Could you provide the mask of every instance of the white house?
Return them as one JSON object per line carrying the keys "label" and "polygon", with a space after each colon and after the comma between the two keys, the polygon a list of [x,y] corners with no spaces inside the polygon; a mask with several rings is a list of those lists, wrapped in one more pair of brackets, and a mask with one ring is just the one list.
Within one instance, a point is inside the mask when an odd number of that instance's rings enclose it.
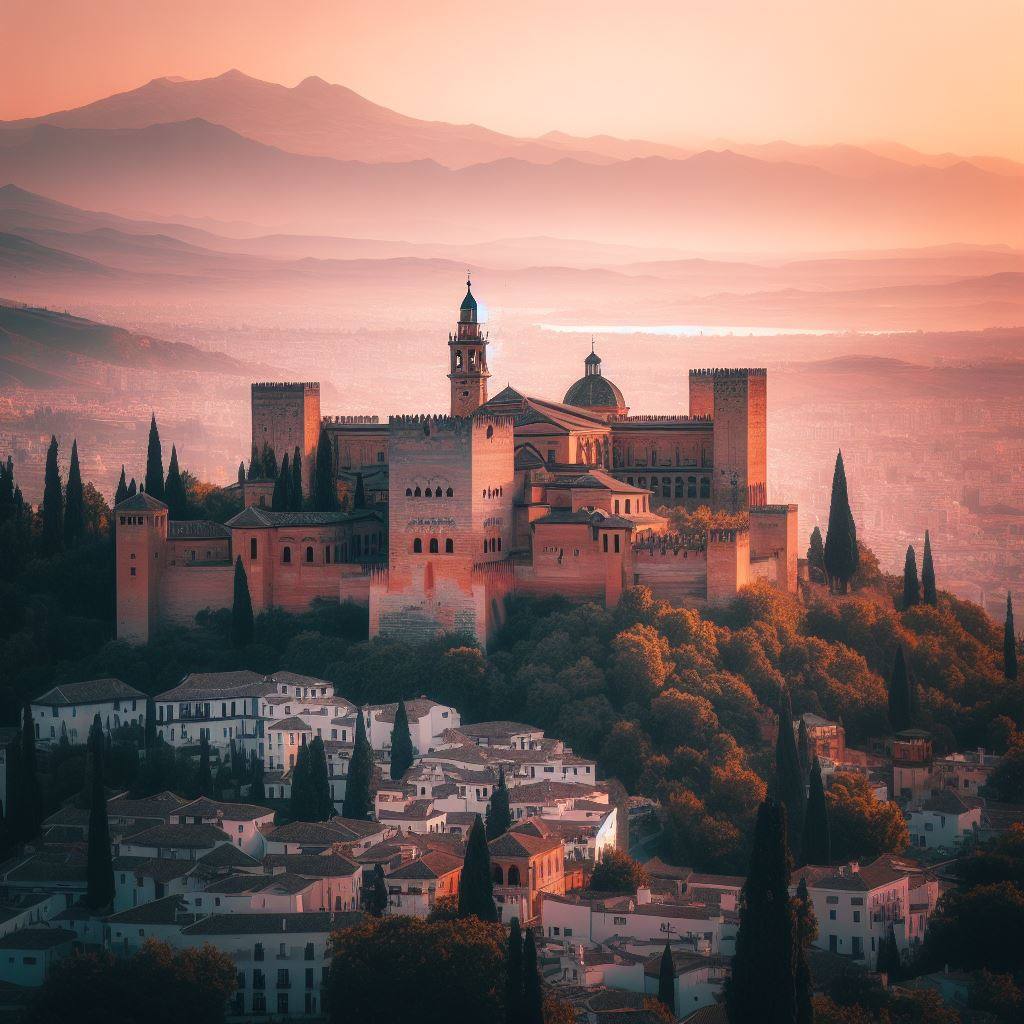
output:
{"label": "white house", "polygon": [[54,963],[70,954],[77,937],[74,931],[58,927],[46,927],[37,925],[12,932],[0,938],[0,981],[21,987],[39,987]]}
{"label": "white house", "polygon": [[180,895],[203,887],[206,881],[194,874],[197,862],[186,859],[157,858],[119,855],[112,859],[115,887],[113,910],[117,913],[167,897]]}
{"label": "white house", "polygon": [[231,838],[218,826],[207,824],[158,825],[127,837],[115,845],[117,854],[126,856],[196,860],[221,844],[233,844]]}
{"label": "white house", "polygon": [[260,858],[266,850],[262,829],[273,825],[275,813],[272,809],[257,805],[213,800],[205,797],[196,800],[173,809],[169,814],[169,824],[202,824],[215,825],[226,833],[234,845],[250,856]]}
{"label": "white house", "polygon": [[145,726],[147,700],[146,695],[116,678],[103,678],[78,683],[66,684],[54,687],[35,700],[31,706],[37,741],[42,745],[59,743],[63,737],[71,744],[85,744],[95,716],[99,714],[103,729],[108,732],[126,725]]}
{"label": "white house", "polygon": [[463,862],[462,858],[443,851],[431,850],[419,857],[386,872],[385,879],[388,891],[388,913],[421,917],[426,917],[439,899],[449,898],[457,896]]}
{"label": "white house", "polygon": [[270,873],[284,873],[318,881],[319,885],[317,896],[318,904],[315,909],[335,912],[359,910],[363,871],[362,866],[353,860],[339,854],[306,855],[302,854],[277,854],[264,857],[264,869]]}
{"label": "white house", "polygon": [[977,839],[982,823],[983,799],[949,789],[941,789],[915,809],[908,811],[907,818],[911,845],[917,848],[956,850]]}
{"label": "white house", "polygon": [[[410,729],[410,733],[415,753],[424,754],[433,749],[447,729],[459,726],[461,720],[458,710],[421,696],[404,702]],[[374,750],[390,753],[392,736],[398,705],[394,704],[367,705],[363,710],[368,739]]]}

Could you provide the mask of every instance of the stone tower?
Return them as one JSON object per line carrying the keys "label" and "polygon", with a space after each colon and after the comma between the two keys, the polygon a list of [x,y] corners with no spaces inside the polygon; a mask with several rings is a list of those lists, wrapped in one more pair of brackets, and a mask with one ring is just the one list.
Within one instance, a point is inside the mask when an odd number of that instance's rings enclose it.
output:
{"label": "stone tower", "polygon": [[486,359],[487,335],[480,330],[477,301],[472,294],[470,281],[467,276],[467,291],[460,308],[456,334],[449,334],[451,401],[450,411],[452,416],[463,417],[470,415],[487,401],[487,380],[490,376]]}
{"label": "stone tower", "polygon": [[159,618],[160,606],[160,587],[168,533],[168,509],[164,503],[142,492],[123,501],[114,508],[117,612],[116,639],[134,643],[147,643]]}
{"label": "stone tower", "polygon": [[251,385],[252,443],[260,453],[265,443],[274,450],[279,466],[286,454],[292,459],[295,447],[302,453],[303,489],[307,496],[311,490],[317,445],[321,423],[320,400],[320,386],[318,382],[258,382]]}

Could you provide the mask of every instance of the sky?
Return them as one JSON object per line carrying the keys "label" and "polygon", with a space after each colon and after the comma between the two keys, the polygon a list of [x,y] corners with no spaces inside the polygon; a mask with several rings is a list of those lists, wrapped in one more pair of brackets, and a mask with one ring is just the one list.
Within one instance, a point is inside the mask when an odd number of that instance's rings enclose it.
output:
{"label": "sky", "polygon": [[0,0],[0,119],[33,116],[85,103],[162,76],[210,77],[234,67],[256,77],[293,86],[311,74],[349,87],[376,102],[416,117],[476,123],[513,134],[536,135],[550,130],[696,143],[727,139],[754,143],[781,139],[801,143],[897,141],[928,152],[998,155],[1024,160],[1024,0],[685,0],[373,0],[175,0]]}

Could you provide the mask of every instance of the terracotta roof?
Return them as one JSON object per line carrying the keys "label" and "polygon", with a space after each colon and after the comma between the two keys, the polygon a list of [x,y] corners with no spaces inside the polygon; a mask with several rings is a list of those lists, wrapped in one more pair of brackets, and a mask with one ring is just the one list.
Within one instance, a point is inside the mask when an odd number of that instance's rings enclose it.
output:
{"label": "terracotta roof", "polygon": [[355,518],[366,518],[365,513],[331,512],[275,512],[258,506],[250,506],[227,521],[226,526],[232,529],[254,529],[333,525],[343,523]]}
{"label": "terracotta roof", "polygon": [[259,861],[252,857],[233,845],[229,844],[220,844],[198,859],[196,863],[208,868],[250,868],[259,866]]}
{"label": "terracotta roof", "polygon": [[[195,868],[197,862],[176,858],[164,858],[133,856],[118,856],[113,859],[113,870],[129,872],[142,876],[152,878],[158,882],[167,882],[188,874]],[[234,847],[225,846],[226,850]]]}
{"label": "terracotta roof", "polygon": [[580,524],[598,528],[625,529],[634,529],[636,524],[632,520],[594,508],[583,507],[575,511],[569,509],[559,508],[553,509],[546,515],[534,520],[533,525],[562,524]]}
{"label": "terracotta roof", "polygon": [[358,924],[363,918],[362,913],[352,912],[341,913],[307,912],[303,913],[265,913],[219,914],[210,915],[183,929],[182,935],[232,935],[287,934],[292,935],[323,934]]}
{"label": "terracotta roof", "polygon": [[[321,688],[326,687],[333,692],[334,684],[327,680],[287,671],[278,671],[268,676],[273,682],[282,684]],[[337,697],[338,701],[344,701],[344,698]]]}
{"label": "terracotta roof", "polygon": [[114,507],[114,511],[122,512],[141,511],[166,511],[168,507],[163,501],[159,500],[144,492],[140,492],[125,499]]}
{"label": "terracotta roof", "polygon": [[216,817],[232,821],[253,821],[268,815],[273,816],[275,812],[270,808],[258,805],[219,801],[204,796],[171,811],[170,816],[207,817]]}
{"label": "terracotta roof", "polygon": [[211,824],[164,824],[150,828],[124,839],[124,844],[128,845],[161,848],[182,848],[197,849],[213,847],[221,842],[231,843],[231,838],[221,829]]}
{"label": "terracotta roof", "polygon": [[108,816],[135,818],[150,818],[166,820],[174,809],[189,802],[171,791],[163,791],[151,796],[138,799],[120,796],[108,800]]}
{"label": "terracotta roof", "polygon": [[[181,895],[172,895],[131,908],[105,918],[106,924],[174,924],[182,921],[182,916],[186,910],[185,901]],[[193,914],[188,914],[183,923],[189,923],[195,919]]]}
{"label": "terracotta roof", "polygon": [[488,844],[489,850],[492,856],[507,857],[529,857],[553,850],[562,848],[563,844],[561,838],[551,837],[546,838],[518,832],[508,832],[492,840]]}
{"label": "terracotta roof", "polygon": [[208,520],[193,520],[189,521],[168,521],[168,536],[170,540],[179,539],[230,539],[230,531],[224,526],[216,522]]}
{"label": "terracotta roof", "polygon": [[80,852],[59,852],[45,851],[30,856],[9,869],[3,877],[9,882],[44,883],[55,883],[75,885],[86,883],[87,869],[84,857]]}
{"label": "terracotta roof", "polygon": [[927,812],[958,816],[983,806],[985,802],[979,798],[960,794],[950,789],[943,788],[927,800],[923,802],[920,809]]}
{"label": "terracotta roof", "polygon": [[264,866],[271,869],[281,867],[291,874],[308,878],[346,877],[359,871],[359,865],[348,858],[337,854],[314,855],[296,854],[265,855],[263,862]]}
{"label": "terracotta roof", "polygon": [[303,891],[316,884],[316,880],[285,872],[273,874],[241,874],[233,875],[210,882],[203,891],[230,895],[240,895],[275,890],[288,894],[295,894]]}
{"label": "terracotta roof", "polygon": [[58,706],[82,705],[111,702],[117,700],[134,700],[146,702],[146,695],[116,678],[110,677],[76,683],[64,684],[54,687],[32,702],[33,705]]}
{"label": "terracotta roof", "polygon": [[291,716],[274,722],[267,727],[268,731],[272,730],[283,731],[293,731],[308,732],[312,733],[312,728],[301,719],[295,716]]}
{"label": "terracotta roof", "polygon": [[462,868],[463,860],[442,851],[429,851],[419,858],[392,870],[386,873],[386,877],[390,879],[436,879]]}
{"label": "terracotta roof", "polygon": [[509,788],[509,797],[510,803],[518,803],[544,801],[568,798],[583,799],[591,792],[586,785],[575,783],[547,780],[543,781],[514,785]]}
{"label": "terracotta roof", "polygon": [[335,817],[325,822],[307,822],[297,821],[278,826],[264,832],[267,841],[316,845],[329,845],[336,842],[350,842],[383,831],[383,826],[378,822],[364,821]]}
{"label": "terracotta roof", "polygon": [[463,723],[457,729],[464,735],[471,738],[486,738],[491,739],[506,738],[516,735],[535,733],[544,733],[540,727],[529,725],[519,722],[503,720],[497,720],[467,725]]}
{"label": "terracotta roof", "polygon": [[0,938],[0,949],[19,950],[44,950],[75,941],[77,937],[76,932],[61,928],[32,927],[19,930]]}
{"label": "terracotta roof", "polygon": [[[422,695],[421,697],[404,701],[407,716],[410,723],[417,721],[429,713],[435,707],[447,707]],[[378,721],[394,724],[398,706],[397,702],[389,704],[368,705],[364,708],[364,712],[377,712]]]}
{"label": "terracotta roof", "polygon": [[403,820],[413,820],[420,821],[444,815],[444,811],[435,808],[432,800],[428,799],[411,800],[404,808],[390,809],[387,804],[381,805],[378,811],[378,819],[382,821],[386,819]]}
{"label": "terracotta roof", "polygon": [[264,676],[248,670],[205,673],[190,673],[175,687],[157,696],[155,701],[188,701],[205,698],[220,699],[236,697],[261,696],[273,691],[274,685]]}

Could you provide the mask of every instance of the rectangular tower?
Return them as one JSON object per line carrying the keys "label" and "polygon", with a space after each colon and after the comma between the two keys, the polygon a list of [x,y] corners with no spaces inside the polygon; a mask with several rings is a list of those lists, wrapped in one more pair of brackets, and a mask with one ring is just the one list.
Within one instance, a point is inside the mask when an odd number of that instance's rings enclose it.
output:
{"label": "rectangular tower", "polygon": [[116,638],[129,643],[144,644],[148,642],[160,616],[159,598],[160,582],[167,554],[168,510],[164,503],[143,492],[122,501],[114,510],[116,579]]}
{"label": "rectangular tower", "polygon": [[291,461],[296,446],[302,452],[304,493],[308,495],[311,491],[316,449],[321,423],[320,400],[320,386],[318,382],[259,382],[251,385],[252,443],[259,453],[267,443],[274,451],[279,465],[286,453]]}

